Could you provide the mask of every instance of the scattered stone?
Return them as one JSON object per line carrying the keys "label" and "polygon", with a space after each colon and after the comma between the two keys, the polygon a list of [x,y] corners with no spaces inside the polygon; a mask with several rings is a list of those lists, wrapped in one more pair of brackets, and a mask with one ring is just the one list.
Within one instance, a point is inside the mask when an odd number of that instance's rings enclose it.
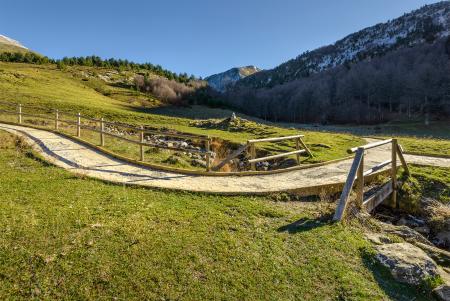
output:
{"label": "scattered stone", "polygon": [[163,162],[166,163],[173,165],[179,164],[182,163],[181,158],[178,157],[174,155],[171,155],[171,156],[164,160]]}
{"label": "scattered stone", "polygon": [[206,168],[206,161],[205,161],[199,159],[195,159],[191,160],[191,166]]}
{"label": "scattered stone", "polygon": [[408,242],[414,243],[415,242],[419,242],[428,245],[432,245],[425,237],[413,229],[410,228],[406,226],[397,226],[386,223],[380,222],[379,224],[383,231],[387,233],[392,234],[399,236]]}
{"label": "scattered stone", "polygon": [[421,249],[409,243],[393,243],[384,245],[376,246],[377,253],[375,257],[379,262],[390,270],[392,275],[397,281],[413,285],[420,285],[427,277],[435,277],[439,275],[436,263]]}

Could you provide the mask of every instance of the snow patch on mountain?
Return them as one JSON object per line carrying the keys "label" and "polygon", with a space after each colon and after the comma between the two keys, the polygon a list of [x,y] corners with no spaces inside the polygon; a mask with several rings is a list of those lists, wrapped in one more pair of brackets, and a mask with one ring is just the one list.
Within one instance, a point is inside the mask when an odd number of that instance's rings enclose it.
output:
{"label": "snow patch on mountain", "polygon": [[6,44],[22,48],[28,50],[28,48],[24,46],[19,42],[6,36],[0,34],[0,43]]}
{"label": "snow patch on mountain", "polygon": [[231,86],[239,80],[260,71],[260,69],[252,65],[250,66],[233,68],[224,72],[212,75],[204,79],[208,82],[210,87],[220,92],[224,92]]}

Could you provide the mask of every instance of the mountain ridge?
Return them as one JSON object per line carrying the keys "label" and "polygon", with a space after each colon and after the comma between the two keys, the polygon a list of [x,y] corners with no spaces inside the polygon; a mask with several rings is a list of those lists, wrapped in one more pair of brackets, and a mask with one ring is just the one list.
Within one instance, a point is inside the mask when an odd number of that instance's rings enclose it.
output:
{"label": "mountain ridge", "polygon": [[244,86],[255,88],[271,87],[291,81],[344,64],[355,62],[381,55],[393,50],[403,47],[410,47],[421,43],[438,39],[450,35],[450,1],[444,1],[422,7],[395,19],[366,28],[346,36],[333,44],[321,47],[304,53],[270,70],[265,70],[253,75],[244,78],[235,83],[235,87]]}
{"label": "mountain ridge", "polygon": [[13,52],[17,51],[21,52],[25,51],[29,51],[30,50],[18,41],[4,35],[0,34],[0,51],[9,51]]}
{"label": "mountain ridge", "polygon": [[242,67],[235,67],[228,70],[224,72],[219,73],[206,77],[205,79],[211,87],[215,90],[220,92],[224,92],[237,81],[260,71],[260,69],[252,65]]}

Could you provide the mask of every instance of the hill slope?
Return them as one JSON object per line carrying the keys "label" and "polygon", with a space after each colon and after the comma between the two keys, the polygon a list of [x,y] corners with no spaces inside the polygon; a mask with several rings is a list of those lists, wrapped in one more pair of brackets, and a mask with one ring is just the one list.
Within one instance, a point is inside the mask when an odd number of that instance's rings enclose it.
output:
{"label": "hill slope", "polygon": [[450,80],[449,76],[450,64],[450,1],[427,6],[394,20],[359,31],[331,45],[306,53],[272,70],[262,71],[238,81],[228,92],[226,103],[235,107],[246,113],[271,120],[292,122],[377,123],[397,119],[423,119],[427,124],[430,118],[443,119],[450,119]]}
{"label": "hill slope", "polygon": [[241,79],[251,75],[260,71],[260,69],[254,66],[248,66],[242,67],[233,68],[224,72],[209,76],[205,79],[211,87],[217,91],[221,92],[225,92],[228,88]]}
{"label": "hill slope", "polygon": [[354,62],[381,55],[393,50],[436,40],[450,35],[450,0],[426,6],[393,20],[370,27],[349,35],[333,44],[303,54],[271,70],[263,71],[240,80],[237,85],[257,88],[262,87],[271,87],[297,79],[350,62]]}
{"label": "hill slope", "polygon": [[28,49],[19,42],[8,37],[3,35],[0,35],[0,52],[25,52],[29,51]]}

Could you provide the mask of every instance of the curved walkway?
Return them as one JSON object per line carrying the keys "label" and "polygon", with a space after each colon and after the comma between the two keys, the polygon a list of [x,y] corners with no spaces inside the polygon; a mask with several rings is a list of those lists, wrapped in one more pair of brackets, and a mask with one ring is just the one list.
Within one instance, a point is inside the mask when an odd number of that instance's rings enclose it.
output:
{"label": "curved walkway", "polygon": [[[111,182],[133,185],[137,185],[167,189],[224,194],[260,194],[285,191],[307,192],[310,188],[344,183],[352,162],[351,159],[322,166],[276,174],[266,175],[232,176],[207,176],[185,175],[152,169],[118,160],[78,142],[48,131],[35,129],[22,126],[4,124],[0,123],[0,129],[24,137],[30,145],[47,160],[55,165],[76,173]],[[389,145],[387,147],[370,150],[365,158],[365,166],[372,166],[390,159]],[[425,163],[450,167],[450,159],[433,158],[420,156],[404,155],[408,163]]]}

